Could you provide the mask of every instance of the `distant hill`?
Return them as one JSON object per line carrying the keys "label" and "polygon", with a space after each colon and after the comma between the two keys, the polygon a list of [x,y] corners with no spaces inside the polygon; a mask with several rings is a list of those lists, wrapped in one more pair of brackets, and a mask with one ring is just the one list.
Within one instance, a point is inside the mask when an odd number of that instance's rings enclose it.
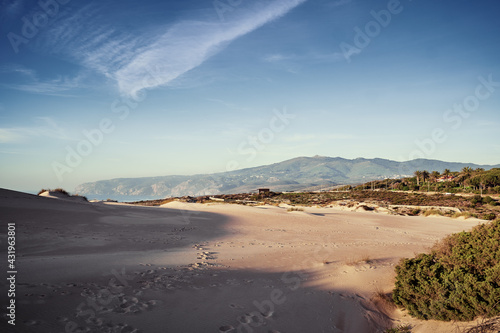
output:
{"label": "distant hill", "polygon": [[353,184],[365,182],[372,180],[390,178],[399,178],[412,175],[415,170],[441,171],[447,169],[458,171],[465,167],[490,169],[499,165],[478,165],[471,163],[458,163],[424,159],[401,162],[383,159],[369,159],[359,158],[351,160],[338,157],[313,156],[315,157],[300,157],[273,164],[227,172],[186,176],[173,175],[169,176],[138,178],[125,178],[100,181],[82,184],[76,187],[75,191],[81,195],[92,196],[120,196],[169,197],[240,193],[252,191],[262,187],[267,187],[275,191],[287,191],[322,188],[343,184]]}

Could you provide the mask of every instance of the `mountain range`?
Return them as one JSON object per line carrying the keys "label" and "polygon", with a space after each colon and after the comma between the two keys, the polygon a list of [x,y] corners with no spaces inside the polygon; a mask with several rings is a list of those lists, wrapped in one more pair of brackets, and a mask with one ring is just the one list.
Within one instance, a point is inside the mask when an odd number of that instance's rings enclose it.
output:
{"label": "mountain range", "polygon": [[394,178],[400,178],[410,176],[417,170],[440,171],[447,169],[458,171],[465,167],[491,169],[500,165],[479,165],[471,163],[446,162],[437,160],[419,159],[403,162],[399,162],[380,158],[370,159],[361,158],[353,159],[347,159],[336,157],[313,156],[315,157],[298,157],[278,163],[268,165],[212,174],[184,175],[178,175],[138,178],[122,178],[85,183],[76,187],[75,191],[81,195],[91,196],[128,197],[153,197],[157,198],[242,193],[253,191],[259,188],[269,188],[274,191],[287,191],[323,189],[337,185],[361,183],[377,179]]}

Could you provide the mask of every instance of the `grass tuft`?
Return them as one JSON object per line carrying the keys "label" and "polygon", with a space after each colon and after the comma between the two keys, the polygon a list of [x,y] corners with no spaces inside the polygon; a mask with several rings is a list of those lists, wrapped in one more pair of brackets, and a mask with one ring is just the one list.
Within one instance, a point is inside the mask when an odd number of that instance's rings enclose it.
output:
{"label": "grass tuft", "polygon": [[302,208],[296,207],[292,207],[287,209],[288,212],[297,211],[304,211],[304,209]]}
{"label": "grass tuft", "polygon": [[442,216],[443,214],[440,210],[436,209],[431,209],[427,210],[422,214],[427,217],[433,215],[437,215]]}

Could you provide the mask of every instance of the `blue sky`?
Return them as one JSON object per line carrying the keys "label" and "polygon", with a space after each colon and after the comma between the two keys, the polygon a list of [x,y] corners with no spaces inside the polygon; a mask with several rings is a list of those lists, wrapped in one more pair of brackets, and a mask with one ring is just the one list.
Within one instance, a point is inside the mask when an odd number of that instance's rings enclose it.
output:
{"label": "blue sky", "polygon": [[440,160],[492,164],[500,164],[500,42],[499,2],[495,1],[428,1],[308,0],[256,1],[234,0],[198,1],[152,1],[0,0],[0,187],[28,191],[61,186],[71,191],[77,184],[101,179],[218,172],[273,163],[299,156],[326,156],[384,158],[402,161],[420,157]]}

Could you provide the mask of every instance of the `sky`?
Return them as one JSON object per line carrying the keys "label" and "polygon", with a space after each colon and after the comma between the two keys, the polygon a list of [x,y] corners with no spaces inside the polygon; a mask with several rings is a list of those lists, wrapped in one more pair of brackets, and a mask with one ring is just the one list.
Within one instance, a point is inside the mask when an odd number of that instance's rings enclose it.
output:
{"label": "sky", "polygon": [[62,187],[70,191],[81,183],[114,178],[214,173],[274,163],[296,157],[317,155],[348,158],[383,158],[400,161],[422,158],[482,164],[500,164],[500,26],[498,1],[446,0],[435,1],[389,0],[273,0],[157,1],[0,0],[0,187],[23,191]]}

